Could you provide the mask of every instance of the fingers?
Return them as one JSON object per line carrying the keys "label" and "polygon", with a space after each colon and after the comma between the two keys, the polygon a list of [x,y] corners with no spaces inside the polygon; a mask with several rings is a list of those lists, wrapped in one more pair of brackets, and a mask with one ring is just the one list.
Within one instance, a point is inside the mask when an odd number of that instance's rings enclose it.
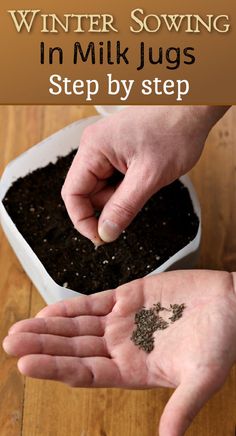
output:
{"label": "fingers", "polygon": [[64,300],[54,304],[47,306],[38,313],[35,317],[52,317],[56,316],[63,317],[75,317],[83,315],[94,316],[101,316],[109,314],[112,310],[116,302],[116,290],[106,291],[95,294],[88,296],[83,296],[75,298],[68,300]]}
{"label": "fingers", "polygon": [[78,387],[114,387],[122,385],[122,381],[117,367],[113,360],[105,357],[84,358],[72,357],[67,357],[44,355],[31,355],[22,357],[18,362],[19,371],[24,375],[35,378],[55,380],[63,382],[71,386]]}
{"label": "fingers", "polygon": [[205,377],[202,379],[196,374],[195,378],[190,379],[189,382],[185,382],[179,385],[171,397],[165,408],[160,422],[159,431],[159,436],[183,436],[196,415],[208,400],[219,388],[224,383],[219,382],[219,379],[212,380],[211,374],[208,379]]}
{"label": "fingers", "polygon": [[103,337],[90,336],[70,337],[65,337],[47,334],[40,334],[26,332],[22,333],[17,333],[6,337],[3,342],[3,348],[9,355],[18,357],[30,354],[41,354],[61,356],[74,356],[78,357],[97,356],[109,356]]}
{"label": "fingers", "polygon": [[74,226],[81,234],[89,239],[93,242],[95,246],[103,244],[98,234],[98,223],[97,219],[94,214],[95,214],[94,208],[90,197],[77,194],[62,194],[63,199],[65,203],[66,208],[70,218]]}
{"label": "fingers", "polygon": [[115,191],[116,188],[111,186],[107,186],[102,189],[98,191],[98,192],[91,196],[91,201],[93,205],[94,208],[99,211],[103,209],[103,208]]}
{"label": "fingers", "polygon": [[102,182],[109,177],[110,177],[113,171],[113,167],[98,149],[96,153],[91,153],[91,149],[88,147],[86,152],[79,150],[75,157],[67,176],[62,191],[62,196],[66,206],[69,215],[76,229],[82,234],[87,237],[96,244],[101,243],[97,229],[97,220],[94,215],[94,208],[90,197],[97,192]]}
{"label": "fingers", "polygon": [[58,317],[36,318],[20,321],[13,325],[9,330],[8,335],[19,333],[28,332],[42,334],[48,334],[62,336],[66,337],[83,336],[103,336],[104,332],[104,318],[95,316],[82,316],[74,318]]}
{"label": "fingers", "polygon": [[105,206],[99,219],[98,228],[98,232],[101,239],[106,242],[111,242],[117,239],[123,230],[127,227],[154,192],[153,173],[149,174],[146,170],[143,169],[143,162],[136,162],[129,167],[123,180],[118,187]]}

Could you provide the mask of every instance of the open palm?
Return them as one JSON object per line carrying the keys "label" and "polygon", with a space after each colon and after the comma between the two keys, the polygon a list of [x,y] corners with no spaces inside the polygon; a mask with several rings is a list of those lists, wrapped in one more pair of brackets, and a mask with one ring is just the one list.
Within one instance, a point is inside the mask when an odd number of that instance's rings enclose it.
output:
{"label": "open palm", "polygon": [[[8,337],[4,341],[4,349],[10,354],[20,357],[18,364],[20,371],[24,374],[32,377],[58,380],[77,387],[112,387],[149,388],[161,386],[177,388],[166,407],[160,423],[160,436],[179,436],[183,434],[196,414],[207,400],[222,386],[229,371],[236,359],[236,297],[233,284],[233,275],[224,272],[202,271],[176,271],[141,279],[122,286],[115,290],[65,301],[46,307],[33,319],[18,322],[10,329]],[[182,318],[165,330],[155,332],[155,349],[148,354],[136,347],[130,339],[134,327],[134,315],[144,305],[147,309],[159,301],[164,306],[185,303],[186,307]]]}

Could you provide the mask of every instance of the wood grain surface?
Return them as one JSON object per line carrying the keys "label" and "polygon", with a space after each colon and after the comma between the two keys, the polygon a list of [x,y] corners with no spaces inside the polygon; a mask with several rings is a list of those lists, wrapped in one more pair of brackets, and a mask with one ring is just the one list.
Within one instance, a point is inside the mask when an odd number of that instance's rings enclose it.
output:
{"label": "wood grain surface", "polygon": [[[26,379],[18,373],[15,359],[9,358],[0,349],[0,436],[153,436],[157,434],[157,427],[163,408],[171,394],[170,390],[165,389],[136,391],[113,389],[73,389],[54,382]],[[202,204],[203,232],[202,247],[198,267],[204,268],[236,270],[236,108],[232,108],[210,133],[203,156],[191,174]],[[31,146],[62,127],[78,119],[95,113],[94,107],[60,107],[36,106],[20,107],[6,106],[0,108],[0,174],[9,161]],[[1,341],[11,324],[18,320],[35,315],[44,305],[43,301],[21,267],[0,229],[0,316],[1,322],[0,337]],[[191,436],[235,436],[236,418],[236,371],[234,367],[224,387],[204,408],[195,420],[187,434]]]}

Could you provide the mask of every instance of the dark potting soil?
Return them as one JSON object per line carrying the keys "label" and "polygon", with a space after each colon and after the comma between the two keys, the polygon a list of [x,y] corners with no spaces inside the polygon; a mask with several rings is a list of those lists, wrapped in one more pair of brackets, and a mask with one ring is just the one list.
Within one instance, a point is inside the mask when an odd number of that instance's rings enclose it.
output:
{"label": "dark potting soil", "polygon": [[57,284],[82,293],[89,294],[102,290],[114,288],[124,283],[141,277],[154,270],[193,239],[198,231],[199,221],[194,211],[188,191],[179,180],[161,190],[151,198],[130,225],[115,242],[101,246],[96,250],[91,242],[75,230],[68,216],[60,194],[62,185],[76,151],[74,151],[65,157],[59,158],[55,164],[50,164],[31,173],[26,176],[15,181],[5,196],[4,203],[7,211],[18,229],[41,261],[48,272]]}

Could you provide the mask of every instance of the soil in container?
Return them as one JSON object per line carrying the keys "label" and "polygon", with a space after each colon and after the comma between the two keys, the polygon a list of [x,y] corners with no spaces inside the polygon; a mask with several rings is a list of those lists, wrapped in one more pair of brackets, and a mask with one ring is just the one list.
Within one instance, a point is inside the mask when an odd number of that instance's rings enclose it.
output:
{"label": "soil in container", "polygon": [[[194,211],[188,191],[179,180],[162,189],[151,198],[130,225],[115,242],[101,246],[96,250],[91,242],[75,230],[68,216],[60,194],[63,183],[76,151],[74,151],[67,156],[58,158],[55,164],[50,164],[31,173],[26,176],[15,181],[7,193],[3,202],[8,213],[18,229],[36,254],[48,272],[57,284],[85,294],[89,294],[106,289],[114,288],[122,284],[146,275],[158,267],[195,238],[199,225],[199,221]],[[117,183],[117,176],[112,178],[111,183]]]}

